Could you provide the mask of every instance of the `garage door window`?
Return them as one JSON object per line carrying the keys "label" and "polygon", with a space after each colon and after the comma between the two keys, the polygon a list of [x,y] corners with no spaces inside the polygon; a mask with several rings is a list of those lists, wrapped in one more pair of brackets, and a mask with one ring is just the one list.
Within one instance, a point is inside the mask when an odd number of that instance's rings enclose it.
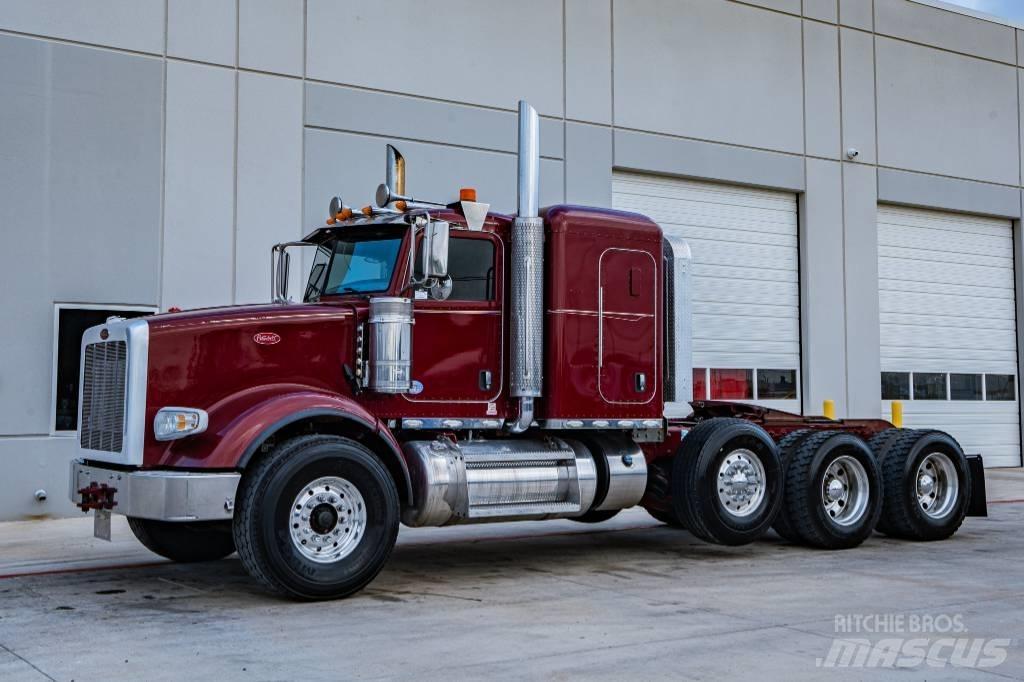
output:
{"label": "garage door window", "polygon": [[910,400],[910,372],[882,372],[881,379],[881,390],[883,400]]}
{"label": "garage door window", "polygon": [[754,400],[753,379],[753,371],[749,369],[712,369],[710,373],[711,399],[728,400]]}
{"label": "garage door window", "polygon": [[758,399],[777,399],[792,400],[797,398],[796,377],[796,370],[774,369],[757,369],[757,391]]}
{"label": "garage door window", "polygon": [[913,398],[916,400],[947,400],[947,394],[946,375],[939,373],[915,373],[913,377]]}
{"label": "garage door window", "polygon": [[[910,400],[917,401],[930,400],[953,401],[1016,401],[1015,375],[991,374],[953,373],[881,372],[881,391],[883,400]],[[913,392],[909,391],[912,384]]]}
{"label": "garage door window", "polygon": [[987,399],[991,401],[1011,401],[1015,400],[1015,379],[1013,375],[990,375],[985,377]]}
{"label": "garage door window", "polygon": [[955,373],[950,375],[950,396],[951,400],[958,400],[979,401],[983,399],[982,378],[981,374],[959,374]]}

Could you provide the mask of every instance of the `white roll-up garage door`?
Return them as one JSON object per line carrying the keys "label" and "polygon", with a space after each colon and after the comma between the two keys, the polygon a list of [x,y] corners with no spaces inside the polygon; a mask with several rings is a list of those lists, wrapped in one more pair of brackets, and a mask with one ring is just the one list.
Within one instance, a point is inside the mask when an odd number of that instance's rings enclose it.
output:
{"label": "white roll-up garage door", "polygon": [[1018,466],[1021,454],[1018,395],[1013,243],[1011,223],[1007,220],[882,205],[878,211],[880,327],[883,413],[891,416],[891,399],[904,400],[904,426],[941,428],[958,439],[967,453],[982,453],[987,466]]}
{"label": "white roll-up garage door", "polygon": [[695,397],[753,402],[791,411],[800,412],[799,277],[796,196],[790,193],[630,173],[616,172],[613,177],[613,207],[645,214],[658,223],[664,231],[686,238],[693,252],[693,352]]}

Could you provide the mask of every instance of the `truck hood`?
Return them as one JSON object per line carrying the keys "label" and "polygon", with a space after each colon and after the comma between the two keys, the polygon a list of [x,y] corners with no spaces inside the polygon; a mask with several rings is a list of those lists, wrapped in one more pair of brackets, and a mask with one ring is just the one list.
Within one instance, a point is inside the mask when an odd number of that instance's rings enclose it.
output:
{"label": "truck hood", "polygon": [[[191,407],[205,410],[209,413],[208,439],[226,431],[234,420],[262,401],[286,392],[311,391],[338,396],[352,396],[345,368],[354,366],[355,323],[366,312],[353,303],[238,306],[206,309],[149,317],[149,344],[146,401],[147,427],[161,407]],[[202,445],[203,436],[168,443],[155,441],[148,427],[145,458],[148,465],[166,461],[169,449]]]}

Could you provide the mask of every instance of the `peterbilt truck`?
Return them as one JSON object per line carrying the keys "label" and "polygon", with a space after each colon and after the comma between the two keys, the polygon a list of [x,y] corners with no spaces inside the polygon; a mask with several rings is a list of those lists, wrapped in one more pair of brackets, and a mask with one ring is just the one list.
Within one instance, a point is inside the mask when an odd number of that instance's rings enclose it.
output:
{"label": "peterbilt truck", "polygon": [[[277,244],[271,254],[272,301],[268,304],[180,311],[129,320],[114,318],[85,332],[82,343],[78,456],[72,463],[69,494],[78,507],[95,513],[95,533],[109,538],[111,513],[125,514],[133,533],[151,551],[175,561],[215,560],[237,552],[246,571],[268,589],[298,599],[338,598],[359,591],[383,569],[402,523],[412,527],[562,518],[597,524],[636,504],[667,525],[709,542],[743,546],[773,529],[789,542],[833,550],[856,547],[876,531],[907,540],[942,540],[954,534],[968,514],[985,515],[982,457],[965,455],[954,439],[941,431],[903,429],[883,420],[807,417],[749,404],[691,399],[690,249],[642,214],[569,205],[539,206],[539,130],[536,110],[520,101],[517,214],[494,213],[468,188],[450,202],[432,202],[405,195],[405,158],[388,145],[385,179],[372,205],[358,209],[332,198],[326,222],[300,241]],[[310,271],[302,296],[288,294],[291,253],[305,248]]]}

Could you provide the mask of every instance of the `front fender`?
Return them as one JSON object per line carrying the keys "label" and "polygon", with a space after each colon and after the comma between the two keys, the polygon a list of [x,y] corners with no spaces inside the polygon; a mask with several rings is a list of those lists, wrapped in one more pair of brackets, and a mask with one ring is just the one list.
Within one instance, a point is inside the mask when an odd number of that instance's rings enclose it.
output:
{"label": "front fender", "polygon": [[163,467],[235,470],[244,468],[266,440],[283,429],[302,421],[313,420],[350,425],[355,431],[371,435],[388,452],[377,452],[383,458],[391,457],[385,463],[393,474],[402,476],[396,482],[401,492],[411,493],[409,472],[399,444],[387,426],[355,401],[348,397],[299,386],[279,386],[246,392],[221,401],[209,409],[210,425],[205,433],[177,440],[153,444],[159,449],[153,458],[147,457],[147,465]]}

